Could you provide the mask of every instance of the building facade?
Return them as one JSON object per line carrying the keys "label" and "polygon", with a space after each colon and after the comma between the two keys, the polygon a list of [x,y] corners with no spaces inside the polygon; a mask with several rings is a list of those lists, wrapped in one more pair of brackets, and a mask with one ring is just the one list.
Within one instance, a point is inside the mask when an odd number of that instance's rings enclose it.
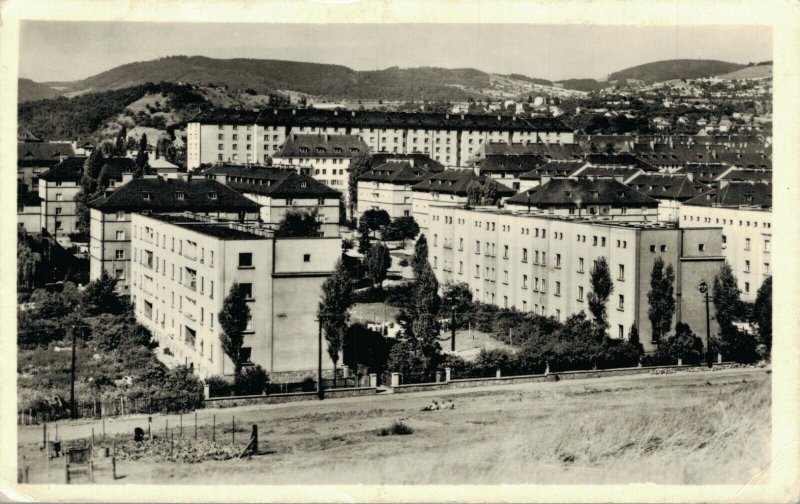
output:
{"label": "building facade", "polygon": [[270,231],[254,226],[222,222],[190,214],[134,214],[131,219],[132,237],[132,299],[137,320],[150,330],[159,344],[158,357],[169,365],[190,365],[202,379],[214,375],[231,375],[234,370],[233,363],[220,344],[221,329],[218,320],[225,298],[235,282],[245,289],[251,314],[240,355],[246,365],[261,365],[276,383],[299,382],[316,376],[318,353],[322,352],[324,369],[328,374],[334,368],[325,348],[320,349],[315,311],[297,299],[319,299],[322,282],[331,274],[340,255],[337,238],[308,238],[276,239]]}
{"label": "building facade", "polygon": [[405,159],[387,162],[375,167],[358,178],[357,186],[358,201],[357,216],[368,210],[385,210],[392,219],[411,216],[413,211],[412,197],[413,199],[412,186],[434,174],[426,169],[416,167]]}
{"label": "building facade", "polygon": [[78,231],[78,218],[75,198],[81,190],[80,182],[83,172],[84,157],[71,157],[65,159],[56,166],[39,176],[38,193],[41,200],[41,226],[61,243],[68,239],[68,235]]}
{"label": "building facade", "polygon": [[480,147],[486,142],[568,144],[574,143],[574,132],[559,119],[479,115],[302,109],[270,109],[249,111],[218,110],[208,113],[187,125],[187,164],[189,169],[220,161],[262,163],[274,154],[291,134],[359,135],[373,153],[422,153],[447,166],[464,166],[467,160],[476,155]]}
{"label": "building facade", "polygon": [[571,314],[583,311],[589,314],[587,297],[591,290],[590,274],[594,261],[603,256],[608,262],[615,288],[607,306],[610,338],[627,338],[632,326],[637,326],[645,350],[652,353],[656,348],[647,314],[650,276],[655,258],[660,257],[675,269],[676,321],[684,321],[706,342],[705,314],[696,285],[702,279],[711,282],[724,261],[721,249],[721,229],[715,228],[681,229],[674,225],[651,222],[621,222],[604,220],[598,217],[582,217],[558,216],[545,213],[432,205],[429,238],[429,260],[439,282],[464,282],[469,286],[475,300],[505,308],[514,308],[564,321]]}

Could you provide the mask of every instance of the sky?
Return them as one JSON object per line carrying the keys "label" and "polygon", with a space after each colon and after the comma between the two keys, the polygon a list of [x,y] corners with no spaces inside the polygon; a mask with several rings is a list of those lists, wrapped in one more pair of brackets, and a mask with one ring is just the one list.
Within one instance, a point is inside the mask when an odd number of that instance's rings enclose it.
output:
{"label": "sky", "polygon": [[218,58],[259,58],[341,64],[360,71],[398,67],[435,66],[449,68],[469,67],[492,73],[515,73],[552,80],[571,78],[603,78],[610,73],[632,66],[665,59],[715,59],[744,64],[772,59],[772,29],[768,26],[658,26],[459,24],[279,24],[79,22],[24,21],[21,26],[19,75],[37,81],[67,81],[85,78],[123,64],[173,55],[199,55]]}

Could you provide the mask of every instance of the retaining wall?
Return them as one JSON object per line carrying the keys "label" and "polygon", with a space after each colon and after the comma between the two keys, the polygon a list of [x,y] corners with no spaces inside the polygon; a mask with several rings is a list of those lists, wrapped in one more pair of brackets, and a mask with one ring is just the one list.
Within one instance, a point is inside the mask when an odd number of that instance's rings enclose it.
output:
{"label": "retaining wall", "polygon": [[[272,404],[304,401],[317,400],[317,391],[303,392],[281,394],[246,396],[223,397],[209,398],[204,401],[205,408],[223,408],[247,405],[260,404]],[[359,387],[357,388],[345,388],[324,390],[324,398],[329,399],[373,395],[377,393],[377,389],[370,387]]]}

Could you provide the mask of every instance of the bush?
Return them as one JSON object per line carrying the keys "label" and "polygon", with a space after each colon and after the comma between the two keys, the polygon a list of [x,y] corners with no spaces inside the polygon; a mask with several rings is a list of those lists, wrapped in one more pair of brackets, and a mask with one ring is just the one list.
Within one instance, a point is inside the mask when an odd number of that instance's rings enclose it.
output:
{"label": "bush", "polygon": [[259,365],[245,367],[240,375],[236,376],[234,382],[234,389],[237,395],[259,395],[265,392],[269,384],[269,377],[266,371]]}
{"label": "bush", "polygon": [[679,322],[676,326],[675,334],[659,345],[658,352],[662,354],[661,360],[666,360],[671,364],[677,363],[678,359],[682,359],[683,364],[692,365],[700,364],[703,360],[704,353],[702,340],[693,333],[691,329],[687,324]]}
{"label": "bush", "polygon": [[518,369],[517,360],[514,354],[506,350],[500,349],[481,349],[474,364],[477,372],[482,376],[486,377],[495,375],[497,369],[500,369],[502,375],[511,375],[518,374]]}
{"label": "bush", "polygon": [[235,390],[233,382],[229,379],[218,375],[214,375],[205,379],[205,384],[209,386],[209,393],[210,397],[223,397],[235,395]]}
{"label": "bush", "polygon": [[414,432],[412,428],[406,424],[401,421],[396,421],[388,428],[381,428],[378,434],[381,436],[394,435],[409,435]]}

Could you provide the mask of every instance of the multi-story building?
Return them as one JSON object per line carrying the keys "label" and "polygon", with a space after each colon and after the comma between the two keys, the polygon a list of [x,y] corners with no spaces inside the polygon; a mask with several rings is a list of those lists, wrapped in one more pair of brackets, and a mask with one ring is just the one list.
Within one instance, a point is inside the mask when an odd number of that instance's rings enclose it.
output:
{"label": "multi-story building", "polygon": [[274,156],[273,163],[293,167],[300,173],[309,175],[331,188],[340,191],[346,205],[349,199],[348,183],[350,162],[353,158],[369,154],[369,148],[358,136],[350,135],[309,134],[291,134],[283,147]]}
{"label": "multi-story building", "polygon": [[308,175],[298,173],[292,169],[287,169],[264,167],[228,165],[210,167],[204,171],[206,178],[213,179],[234,189],[261,206],[260,217],[262,222],[274,227],[280,223],[287,211],[291,209],[315,212],[320,226],[320,232],[325,236],[339,236],[339,223],[341,200],[341,193],[327,186]]}
{"label": "multi-story building", "polygon": [[525,191],[539,186],[543,176],[547,179],[555,177],[568,177],[583,167],[588,165],[584,160],[553,160],[519,176],[520,182],[520,191]]}
{"label": "multi-story building", "polygon": [[565,141],[549,143],[544,142],[520,143],[496,142],[484,142],[471,158],[470,161],[475,162],[493,155],[536,155],[544,158],[547,160],[579,160],[584,159],[586,152],[580,144],[574,143],[574,134],[570,142]]}
{"label": "multi-story building", "polygon": [[491,178],[484,175],[478,175],[471,169],[460,169],[458,170],[446,170],[425,179],[412,186],[412,214],[422,233],[427,233],[429,221],[429,206],[434,205],[465,205],[468,201],[468,195],[467,188],[475,181],[483,187],[488,184],[493,186],[499,202],[514,195],[515,191]]}
{"label": "multi-story building", "polygon": [[104,271],[117,279],[117,287],[124,295],[129,292],[131,272],[131,219],[133,214],[140,213],[179,212],[188,211],[240,222],[257,220],[259,213],[259,205],[230,188],[216,181],[199,178],[165,179],[155,177],[132,180],[113,191],[108,191],[103,197],[90,201],[90,279],[97,279]]}
{"label": "multi-story building", "polygon": [[20,138],[27,138],[28,140],[18,141],[17,160],[17,182],[24,185],[31,191],[38,192],[38,185],[39,175],[54,167],[65,159],[77,155],[71,144],[43,142],[31,136],[24,135]]}
{"label": "multi-story building", "polygon": [[309,109],[270,109],[247,111],[215,110],[200,117],[187,125],[187,164],[189,169],[221,161],[238,163],[267,161],[291,134],[310,134],[353,135],[361,137],[372,152],[397,154],[408,153],[428,154],[436,161],[448,166],[464,166],[467,160],[476,155],[481,146],[487,142],[559,144],[570,144],[574,142],[574,132],[560,120],[551,118],[522,118],[514,116],[500,116],[457,114],[386,112],[372,110],[352,111]]}
{"label": "multi-story building", "polygon": [[239,357],[248,365],[258,364],[268,372],[273,383],[298,382],[317,375],[318,353],[322,352],[323,368],[329,375],[334,366],[325,348],[319,348],[315,304],[320,295],[322,282],[331,274],[340,255],[339,238],[275,238],[271,231],[258,226],[224,222],[192,214],[154,214],[133,214],[131,218],[132,239],[131,294],[136,318],[152,332],[159,344],[158,357],[169,365],[183,364],[191,366],[199,376],[231,375],[235,368],[220,343],[221,328],[218,319],[225,298],[234,283],[238,283],[246,293],[250,316]]}
{"label": "multi-story building", "polygon": [[367,210],[385,210],[392,219],[405,216],[411,216],[413,208],[412,201],[412,186],[423,180],[432,176],[434,172],[416,166],[405,160],[391,160],[374,168],[358,177],[358,217]]}
{"label": "multi-story building", "polygon": [[17,216],[18,228],[29,232],[40,233],[42,229],[42,224],[41,199],[36,192],[29,191],[27,186],[18,183],[17,192]]}
{"label": "multi-story building", "polygon": [[61,243],[68,239],[68,235],[77,232],[78,219],[75,198],[81,190],[80,181],[82,177],[85,158],[79,157],[68,157],[51,169],[39,175],[38,191],[41,202],[41,226]]}
{"label": "multi-story building", "polygon": [[498,180],[502,183],[516,191],[521,190],[521,175],[529,172],[547,163],[547,160],[540,155],[536,154],[492,154],[474,162],[473,166],[478,174],[485,175]]}
{"label": "multi-story building", "polygon": [[606,220],[599,215],[569,216],[549,214],[545,211],[502,210],[493,208],[467,209],[455,206],[430,205],[429,260],[439,282],[466,282],[477,301],[553,317],[562,321],[571,314],[582,311],[589,314],[587,297],[591,290],[590,272],[596,259],[604,256],[610,267],[614,289],[607,306],[610,337],[626,339],[632,326],[636,324],[646,351],[650,352],[656,349],[648,314],[648,298],[651,272],[655,258],[660,257],[675,270],[676,321],[687,322],[698,336],[706,340],[706,316],[701,294],[695,288],[702,279],[710,284],[724,261],[721,249],[721,230],[717,228],[682,229],[668,223]]}
{"label": "multi-story building", "polygon": [[679,218],[679,213],[682,203],[710,189],[711,187],[699,182],[694,182],[691,174],[649,173],[641,173],[625,182],[631,187],[659,201],[658,220],[677,222]]}
{"label": "multi-story building", "polygon": [[679,211],[680,218],[679,223],[682,228],[690,228],[714,226],[722,228],[722,252],[736,275],[742,298],[747,301],[754,301],[758,290],[765,279],[772,274],[771,255],[772,192],[770,185],[750,182],[733,182],[722,179],[720,186],[684,202]]}

